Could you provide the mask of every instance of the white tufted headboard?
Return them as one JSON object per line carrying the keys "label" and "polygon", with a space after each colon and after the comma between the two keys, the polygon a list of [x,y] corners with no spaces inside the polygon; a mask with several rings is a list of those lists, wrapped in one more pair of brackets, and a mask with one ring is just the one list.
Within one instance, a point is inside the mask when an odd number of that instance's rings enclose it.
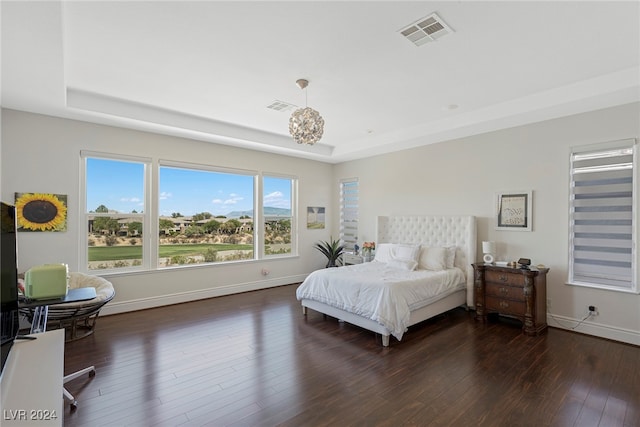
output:
{"label": "white tufted headboard", "polygon": [[421,244],[429,246],[457,246],[455,265],[465,272],[467,281],[467,307],[474,308],[474,279],[472,263],[476,262],[476,222],[474,216],[378,216],[377,243],[400,243]]}

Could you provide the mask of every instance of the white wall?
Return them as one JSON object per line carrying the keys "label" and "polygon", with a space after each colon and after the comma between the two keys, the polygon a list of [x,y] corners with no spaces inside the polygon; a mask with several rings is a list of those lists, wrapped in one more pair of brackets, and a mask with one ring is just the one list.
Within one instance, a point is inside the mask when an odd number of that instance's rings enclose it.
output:
{"label": "white wall", "polygon": [[[68,195],[68,225],[66,233],[28,232],[19,233],[19,270],[23,272],[32,266],[44,263],[67,262],[72,270],[77,270],[81,228],[78,216],[80,150],[87,150],[166,159],[233,168],[282,173],[297,176],[299,180],[298,208],[306,214],[306,206],[326,206],[327,224],[332,224],[337,211],[333,204],[332,165],[320,162],[247,150],[204,142],[81,122],[3,109],[2,114],[2,145],[1,150],[2,200],[14,203],[14,192],[42,192]],[[303,280],[309,272],[324,266],[325,261],[322,255],[311,247],[314,241],[330,238],[331,230],[307,230],[304,214],[299,225],[299,257],[177,269],[130,274],[115,274],[107,277],[116,287],[116,298],[103,309],[106,314],[291,283]],[[271,273],[266,277],[261,274],[262,267],[268,269]]]}
{"label": "white wall", "polygon": [[[543,264],[549,267],[547,292],[550,303],[548,324],[569,329],[585,316],[588,305],[596,305],[600,315],[583,323],[575,330],[640,345],[640,295],[607,291],[566,285],[568,261],[568,234],[569,154],[571,146],[628,138],[637,138],[640,134],[640,103],[623,106],[504,130],[340,164],[334,168],[335,184],[342,178],[358,176],[360,188],[360,241],[375,240],[375,220],[377,215],[410,214],[474,214],[478,221],[478,255],[482,254],[480,243],[484,240],[495,240],[498,245],[497,260],[516,260],[521,257],[531,258],[534,264]],[[533,190],[533,232],[495,231],[493,212],[495,192]]]}
{"label": "white wall", "polygon": [[[108,276],[117,290],[117,298],[105,307],[104,314],[301,281],[307,273],[324,265],[323,257],[311,248],[314,241],[338,234],[338,183],[341,178],[358,177],[360,185],[360,241],[375,240],[376,216],[395,214],[472,214],[478,218],[478,241],[491,240],[498,242],[498,260],[508,260],[526,257],[551,268],[548,278],[549,324],[558,327],[574,327],[584,316],[587,305],[597,305],[600,315],[577,326],[576,330],[640,345],[640,296],[566,285],[567,270],[569,150],[571,146],[640,136],[640,103],[623,106],[490,133],[337,165],[263,153],[196,141],[79,122],[9,110],[2,110],[1,199],[12,202],[15,192],[46,192],[68,194],[69,221],[67,233],[19,233],[20,270],[45,262],[68,262],[73,269],[77,268],[79,233],[78,215],[79,153],[81,149],[165,158],[173,160],[292,174],[299,177],[299,208],[304,212],[307,206],[327,206],[327,230],[307,230],[301,217],[299,258]],[[493,208],[495,191],[533,190],[533,232],[496,231],[493,227]],[[272,271],[265,279],[260,273],[262,266]]]}

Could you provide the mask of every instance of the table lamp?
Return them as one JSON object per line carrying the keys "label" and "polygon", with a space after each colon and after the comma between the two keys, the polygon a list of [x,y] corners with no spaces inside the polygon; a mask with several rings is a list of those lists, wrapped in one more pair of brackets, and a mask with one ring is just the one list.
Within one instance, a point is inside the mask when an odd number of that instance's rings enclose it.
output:
{"label": "table lamp", "polygon": [[492,264],[494,261],[494,255],[496,247],[494,241],[484,241],[482,242],[483,254],[484,252],[483,261],[486,263]]}

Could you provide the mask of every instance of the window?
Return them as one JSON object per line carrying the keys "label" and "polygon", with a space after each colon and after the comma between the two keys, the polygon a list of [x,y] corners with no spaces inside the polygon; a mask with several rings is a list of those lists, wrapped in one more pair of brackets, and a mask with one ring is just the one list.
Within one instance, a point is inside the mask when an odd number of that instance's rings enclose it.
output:
{"label": "window", "polygon": [[81,265],[86,265],[87,270],[126,270],[148,268],[148,247],[144,238],[149,228],[148,216],[146,207],[145,188],[147,180],[148,160],[127,158],[99,158],[83,152],[82,156],[85,179],[84,204],[84,219],[83,226],[87,233],[81,237],[87,250],[83,252]]}
{"label": "window", "polygon": [[292,246],[295,241],[293,231],[295,228],[293,212],[292,195],[295,194],[294,190],[295,180],[289,178],[269,176],[264,176],[263,181],[263,209],[264,231],[264,250],[265,256],[272,256],[292,253]]}
{"label": "window", "polygon": [[340,185],[340,239],[344,243],[346,251],[352,251],[357,241],[358,229],[358,182],[357,178],[341,180]]}
{"label": "window", "polygon": [[226,171],[162,164],[159,168],[159,231],[158,268],[181,265],[254,259],[254,189],[255,173],[236,171]]}
{"label": "window", "polygon": [[637,292],[636,237],[637,204],[636,199],[637,150],[634,140],[626,140],[593,146],[573,148],[571,156],[570,222],[570,256],[569,283],[615,290]]}
{"label": "window", "polygon": [[[87,247],[80,255],[80,265],[86,266],[86,270],[119,271],[141,270],[251,260],[264,257],[289,256],[297,253],[296,208],[297,178],[281,176],[265,176],[260,180],[257,172],[162,161],[153,169],[151,159],[81,152],[83,185],[81,192],[84,220],[82,224],[82,246]],[[158,182],[152,197],[152,182]],[[153,197],[158,203],[150,203]]]}

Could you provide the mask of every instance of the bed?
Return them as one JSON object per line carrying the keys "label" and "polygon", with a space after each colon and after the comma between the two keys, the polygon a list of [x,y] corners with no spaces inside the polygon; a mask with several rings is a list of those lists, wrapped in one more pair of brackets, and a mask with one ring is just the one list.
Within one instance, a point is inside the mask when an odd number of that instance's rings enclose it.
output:
{"label": "bed", "polygon": [[311,309],[380,334],[383,346],[389,346],[391,335],[400,341],[408,327],[460,306],[474,307],[474,278],[472,264],[476,259],[476,224],[474,216],[378,216],[377,228],[376,253],[373,261],[365,263],[313,271],[296,290],[297,299],[301,302],[304,316]]}

